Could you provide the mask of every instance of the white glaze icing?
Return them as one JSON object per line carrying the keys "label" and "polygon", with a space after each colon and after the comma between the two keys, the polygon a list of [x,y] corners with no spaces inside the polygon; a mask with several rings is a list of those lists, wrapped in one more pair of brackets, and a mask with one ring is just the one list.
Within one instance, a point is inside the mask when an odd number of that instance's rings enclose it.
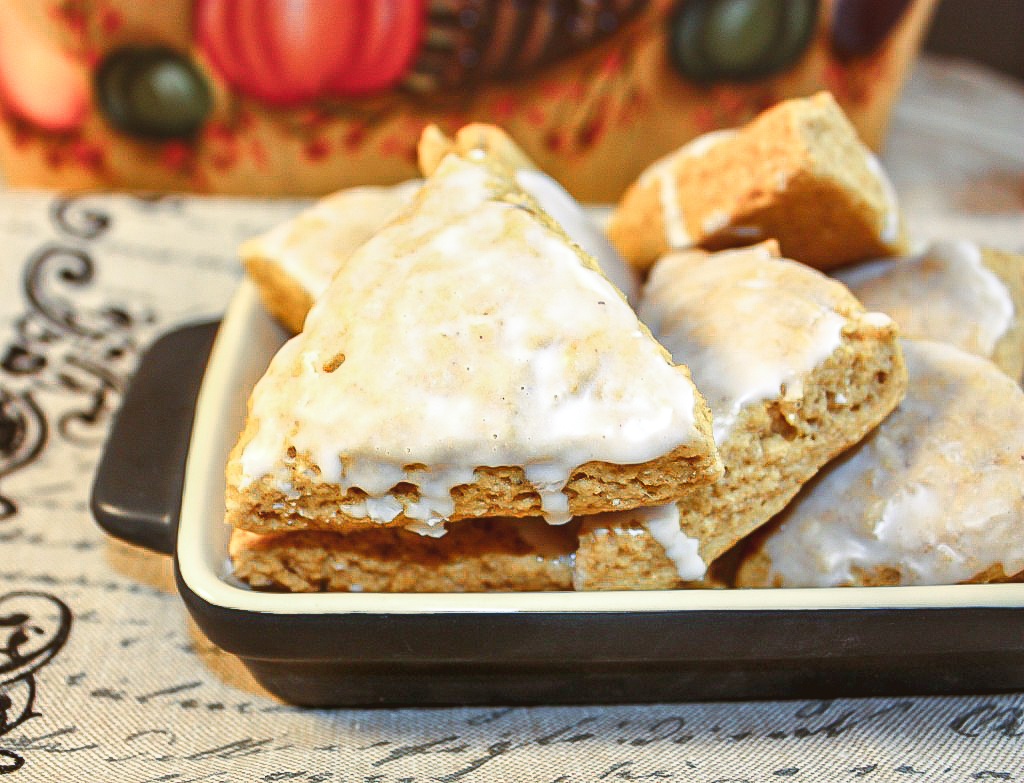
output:
{"label": "white glaze icing", "polygon": [[835,302],[849,297],[839,285],[817,272],[792,261],[772,257],[763,245],[704,256],[684,253],[667,255],[656,264],[645,289],[639,315],[678,362],[690,368],[694,381],[712,409],[715,443],[724,443],[744,406],[784,396],[794,400],[803,396],[800,378],[826,360],[839,347],[846,318],[835,311]]}
{"label": "white glaze icing", "polygon": [[937,241],[906,258],[878,260],[835,271],[834,276],[846,284],[866,306],[887,312],[897,321],[904,336],[943,340],[978,355],[991,356],[996,345],[1012,325],[1015,311],[1010,293],[1004,283],[983,263],[981,251],[977,244],[966,241]]}
{"label": "white glaze icing", "polygon": [[638,514],[648,532],[663,548],[667,557],[672,561],[680,578],[686,581],[693,581],[703,578],[706,571],[706,565],[698,553],[699,541],[684,534],[680,526],[680,513],[677,505],[673,503],[663,506],[640,509]]}
{"label": "white glaze icing", "polygon": [[274,227],[267,232],[244,243],[239,251],[243,257],[255,256],[273,260],[315,300],[325,289],[336,269],[355,249],[408,205],[420,188],[420,180],[411,180],[392,187],[360,187],[342,190],[321,199],[291,220]]}
{"label": "white glaze icing", "polygon": [[884,203],[882,221],[879,231],[879,236],[882,241],[888,244],[894,244],[899,240],[901,225],[901,215],[895,188],[877,156],[873,154],[869,148],[862,144],[862,149],[865,155],[867,166],[877,181],[881,189]]}
{"label": "white glaze icing", "polygon": [[715,145],[737,134],[737,129],[721,129],[701,135],[674,151],[654,162],[643,171],[638,179],[638,184],[643,185],[655,180],[657,181],[667,244],[670,249],[685,249],[693,246],[694,241],[687,231],[685,217],[680,206],[673,171],[678,160],[685,158],[693,158],[702,156]]}
{"label": "white glaze icing", "polygon": [[[577,250],[536,218],[528,206],[497,200],[515,186],[494,171],[448,155],[404,216],[382,229],[352,254],[309,314],[304,332],[284,345],[253,392],[250,412],[260,426],[240,456],[241,488],[266,475],[280,488],[290,479],[283,457],[289,446],[310,456],[322,472],[318,480],[364,491],[370,498],[350,511],[376,523],[394,519],[392,488],[402,481],[418,487],[421,499],[405,509],[405,516],[431,524],[448,518],[453,510],[452,487],[473,481],[476,466],[520,466],[541,497],[543,512],[551,523],[568,520],[568,500],[562,491],[572,469],[594,459],[620,464],[639,464],[701,439],[694,422],[695,390],[640,327],[635,315],[608,280],[584,265]],[[332,373],[324,366],[341,351],[345,359]]]}
{"label": "white glaze icing", "polygon": [[909,376],[908,396],[866,441],[827,468],[813,488],[799,496],[782,515],[782,524],[763,545],[772,567],[787,586],[832,586],[854,582],[856,569],[897,568],[905,584],[950,584],[969,579],[999,562],[1009,575],[1024,568],[1024,392],[987,360],[939,342],[903,340],[903,349]]}
{"label": "white glaze icing", "polygon": [[674,502],[664,505],[587,515],[582,518],[581,532],[588,535],[603,536],[613,533],[619,535],[640,536],[645,531],[661,546],[668,558],[673,564],[680,578],[687,582],[702,579],[706,571],[706,565],[699,554],[699,541],[682,533],[679,508]]}
{"label": "white glaze icing", "polygon": [[584,210],[560,184],[544,173],[534,170],[519,170],[516,176],[518,185],[536,199],[540,205],[563,229],[569,237],[595,258],[604,273],[625,295],[628,301],[635,306],[639,291],[639,284],[636,270],[626,263],[605,235]]}

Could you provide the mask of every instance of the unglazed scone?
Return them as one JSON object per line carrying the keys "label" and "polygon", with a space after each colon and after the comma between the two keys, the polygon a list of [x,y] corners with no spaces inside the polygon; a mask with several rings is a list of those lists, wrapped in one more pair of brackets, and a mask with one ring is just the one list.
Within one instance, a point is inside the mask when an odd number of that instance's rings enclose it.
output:
{"label": "unglazed scone", "polygon": [[301,330],[304,319],[313,303],[325,289],[336,269],[358,247],[408,205],[421,185],[417,179],[391,187],[357,187],[336,192],[320,200],[292,219],[241,244],[239,253],[246,271],[256,284],[265,308],[293,333]]}
{"label": "unglazed scone", "polygon": [[540,519],[488,519],[460,521],[441,537],[424,536],[398,528],[375,529],[345,534],[310,530],[267,534],[233,530],[228,550],[234,576],[254,588],[300,592],[331,591],[370,592],[452,592],[572,590],[570,564],[577,537],[572,526],[550,526]]}
{"label": "unglazed scone", "polygon": [[780,102],[737,131],[718,131],[695,140],[649,167],[625,193],[609,222],[609,236],[626,260],[645,270],[668,251],[696,247],[713,250],[746,245],[762,240],[777,239],[783,255],[822,270],[863,259],[899,254],[905,250],[904,229],[895,193],[876,157],[868,150],[830,94],[820,93],[814,96]]}
{"label": "unglazed scone", "polygon": [[258,533],[294,529],[348,530],[384,525],[429,528],[466,517],[543,515],[549,522],[563,522],[578,514],[669,502],[722,475],[721,463],[711,437],[709,411],[684,367],[676,367],[597,266],[517,184],[514,172],[484,155],[446,155],[406,211],[348,257],[308,315],[303,332],[283,346],[250,396],[248,421],[227,466],[227,522]]}
{"label": "unglazed scone", "polygon": [[908,393],[898,408],[872,435],[823,471],[757,539],[738,571],[737,584],[744,587],[948,584],[1011,578],[1024,570],[1024,391],[988,360],[941,342],[903,340],[909,379]]}
{"label": "unglazed scone", "polygon": [[714,437],[725,466],[725,476],[715,484],[691,490],[686,497],[652,517],[648,509],[585,518],[573,579],[578,589],[651,589],[676,587],[704,576],[699,563],[710,564],[743,537],[770,520],[825,463],[860,440],[895,408],[906,390],[906,374],[893,321],[884,315],[865,311],[844,286],[801,264],[774,256],[774,243],[710,254],[693,251],[668,255],[656,264],[645,289],[639,315],[677,362],[687,364],[712,409]]}
{"label": "unglazed scone", "polygon": [[897,321],[904,336],[949,342],[965,350],[991,359],[1013,379],[1020,380],[1024,371],[1024,257],[981,246],[971,241],[935,241],[907,257],[867,262],[836,271],[833,275],[846,284],[866,306],[887,313]]}

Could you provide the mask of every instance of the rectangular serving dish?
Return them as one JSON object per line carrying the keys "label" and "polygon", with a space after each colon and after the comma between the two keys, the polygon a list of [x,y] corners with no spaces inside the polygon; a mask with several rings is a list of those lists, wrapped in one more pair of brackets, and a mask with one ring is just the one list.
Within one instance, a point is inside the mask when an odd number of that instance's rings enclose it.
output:
{"label": "rectangular serving dish", "polygon": [[[1024,689],[1024,584],[868,588],[463,594],[271,593],[253,591],[230,577],[227,557],[228,527],[223,523],[224,465],[243,423],[248,394],[286,335],[262,308],[254,285],[243,281],[219,327],[207,323],[167,336],[147,354],[112,432],[97,478],[92,504],[99,523],[115,536],[173,555],[180,594],[199,627],[221,648],[238,656],[265,687],[286,701],[306,705],[592,703],[912,693],[984,692]],[[129,490],[142,482],[148,490],[133,498]],[[199,384],[191,437],[191,404]]]}

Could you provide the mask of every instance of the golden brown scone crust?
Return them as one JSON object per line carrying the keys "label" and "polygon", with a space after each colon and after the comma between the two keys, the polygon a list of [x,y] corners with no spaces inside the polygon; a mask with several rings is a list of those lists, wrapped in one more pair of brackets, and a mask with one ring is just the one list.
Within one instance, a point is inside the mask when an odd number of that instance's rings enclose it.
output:
{"label": "golden brown scone crust", "polygon": [[[573,470],[564,491],[568,498],[570,513],[577,515],[668,503],[683,497],[693,485],[710,483],[722,475],[722,466],[717,453],[697,452],[685,445],[657,459],[638,465],[620,465],[603,462],[589,462]],[[304,454],[295,459],[293,489],[302,498],[301,507],[274,486],[270,478],[255,482],[242,491],[238,489],[240,470],[238,460],[232,457],[228,471],[227,520],[234,528],[265,533],[296,529],[350,531],[379,526],[364,518],[349,516],[340,511],[339,506],[364,501],[365,495],[355,489],[342,494],[338,486],[330,483],[310,481],[305,474],[315,472],[313,462]],[[522,467],[478,467],[473,483],[453,487],[454,510],[451,520],[495,516],[526,517],[539,515],[542,509],[540,495],[526,479]],[[404,484],[393,494],[406,507],[418,497],[416,487]],[[417,520],[400,512],[387,526],[398,527],[415,524]],[[710,413],[697,407],[704,420],[700,426],[710,431]],[[239,455],[251,436],[244,433],[234,451]]]}
{"label": "golden brown scone crust", "polygon": [[292,333],[300,333],[306,315],[313,304],[313,296],[273,259],[262,257],[251,257],[244,260],[245,270],[255,283],[259,292],[260,298],[266,310]]}
{"label": "golden brown scone crust", "polygon": [[[566,541],[565,554],[541,553],[520,534],[521,526],[518,520],[486,519],[469,521],[455,525],[441,538],[424,537],[402,529],[384,529],[347,534],[307,531],[263,535],[234,530],[228,549],[235,577],[255,588],[299,592],[333,591],[412,592],[550,591],[571,589],[569,562],[572,542]],[[573,531],[553,528],[550,532],[572,539]]]}
{"label": "golden brown scone crust", "polygon": [[[828,92],[810,98],[785,101],[766,111],[734,135],[719,142],[699,156],[677,156],[670,165],[672,183],[683,226],[692,244],[713,251],[766,239],[778,239],[783,255],[822,270],[861,259],[898,254],[906,246],[903,234],[889,242],[881,237],[887,211],[886,194],[869,167],[866,153],[851,125]],[[667,235],[661,176],[646,176],[627,189],[608,226],[609,237],[624,257],[640,269],[647,269],[670,248]]]}

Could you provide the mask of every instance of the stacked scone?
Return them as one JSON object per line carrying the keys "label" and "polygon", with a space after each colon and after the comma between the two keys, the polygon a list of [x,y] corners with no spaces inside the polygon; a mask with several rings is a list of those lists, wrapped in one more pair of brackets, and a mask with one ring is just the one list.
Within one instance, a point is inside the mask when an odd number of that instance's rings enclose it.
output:
{"label": "stacked scone", "polygon": [[307,315],[301,332],[282,348],[251,395],[247,423],[228,465],[227,521],[238,530],[230,546],[237,575],[251,583],[305,589],[408,589],[412,572],[431,574],[415,580],[415,589],[540,589],[570,586],[560,536],[575,516],[679,501],[692,487],[710,483],[722,474],[707,407],[684,366],[676,366],[594,262],[518,183],[517,169],[496,144],[459,145],[435,136],[432,169],[410,205],[343,260]]}
{"label": "stacked scone", "polygon": [[235,575],[258,589],[395,591],[662,589],[680,587],[932,583],[1012,578],[1024,564],[1024,395],[1016,383],[1024,363],[1024,259],[963,243],[937,243],[910,254],[894,190],[829,95],[778,104],[744,128],[701,138],[650,168],[624,196],[609,221],[610,243],[575,202],[493,126],[468,126],[453,141],[428,128],[419,144],[423,181],[379,191],[347,191],[325,200],[295,221],[244,245],[243,256],[272,312],[300,333],[283,347],[252,394],[248,421],[228,465],[227,521],[234,527],[230,552]]}

